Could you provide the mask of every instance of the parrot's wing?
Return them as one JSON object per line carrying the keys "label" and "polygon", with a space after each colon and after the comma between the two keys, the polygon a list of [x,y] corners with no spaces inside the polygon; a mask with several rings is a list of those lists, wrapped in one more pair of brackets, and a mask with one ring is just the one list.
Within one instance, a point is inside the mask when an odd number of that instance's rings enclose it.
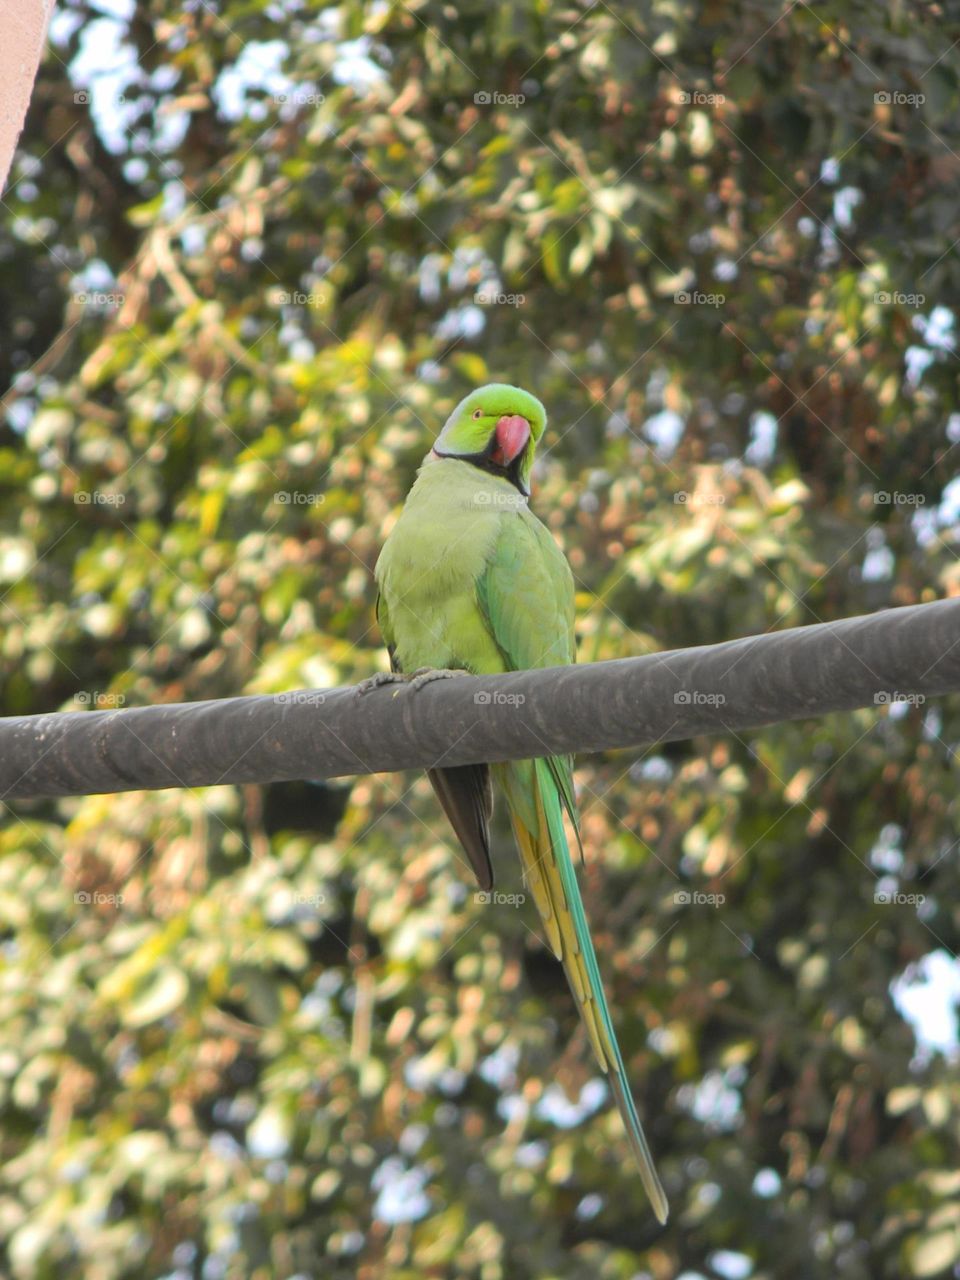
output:
{"label": "parrot's wing", "polygon": [[[509,671],[569,664],[575,660],[574,611],[574,583],[568,563],[544,525],[529,516],[512,513],[501,518],[501,530],[476,589],[480,613]],[[565,946],[559,913],[564,906],[563,891],[538,798],[534,772],[529,763],[497,769],[504,782],[509,809],[518,841],[526,882],[533,896],[552,950],[568,966],[573,962],[574,950]],[[543,764],[555,783],[555,792],[571,820],[579,844],[579,834],[570,757],[550,757]],[[581,981],[574,989],[584,989]],[[567,942],[573,941],[568,929]]]}
{"label": "parrot's wing", "polygon": [[570,664],[575,661],[574,614],[574,583],[568,563],[547,529],[540,521],[526,513],[511,513],[501,517],[501,528],[477,587],[478,598],[485,621],[509,668],[517,670]]}
{"label": "parrot's wing", "polygon": [[[570,664],[576,662],[574,584],[568,563],[545,526],[537,519],[511,514],[503,517],[501,533],[477,587],[478,602],[484,620],[503,657],[507,670],[522,670]],[[572,757],[550,757],[548,763],[579,844],[580,839],[572,776]],[[528,826],[532,831],[536,824],[531,808]]]}

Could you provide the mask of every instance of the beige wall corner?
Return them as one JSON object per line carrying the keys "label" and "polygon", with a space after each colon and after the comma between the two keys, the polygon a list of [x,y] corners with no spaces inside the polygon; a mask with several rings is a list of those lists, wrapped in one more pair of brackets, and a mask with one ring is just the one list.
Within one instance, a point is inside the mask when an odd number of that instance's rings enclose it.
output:
{"label": "beige wall corner", "polygon": [[48,23],[54,7],[54,0],[0,0],[0,32],[4,33],[0,45],[0,190],[5,189],[10,166],[25,117],[45,40]]}

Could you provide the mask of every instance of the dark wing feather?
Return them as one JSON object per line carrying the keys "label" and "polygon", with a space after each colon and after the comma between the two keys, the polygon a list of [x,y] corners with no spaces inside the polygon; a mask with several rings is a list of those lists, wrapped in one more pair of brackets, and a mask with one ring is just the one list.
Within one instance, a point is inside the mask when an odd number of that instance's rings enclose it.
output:
{"label": "dark wing feather", "polygon": [[[493,795],[489,769],[485,763],[428,770],[427,775],[448,818],[468,857],[481,890],[489,891],[494,885],[489,843],[489,824],[493,807]],[[386,642],[392,671],[401,672],[392,638],[382,596],[378,596],[376,607],[377,618]]]}
{"label": "dark wing feather", "polygon": [[440,802],[469,859],[481,890],[489,891],[494,884],[489,842],[489,824],[493,807],[493,795],[489,767],[483,763],[428,770],[427,775]]}

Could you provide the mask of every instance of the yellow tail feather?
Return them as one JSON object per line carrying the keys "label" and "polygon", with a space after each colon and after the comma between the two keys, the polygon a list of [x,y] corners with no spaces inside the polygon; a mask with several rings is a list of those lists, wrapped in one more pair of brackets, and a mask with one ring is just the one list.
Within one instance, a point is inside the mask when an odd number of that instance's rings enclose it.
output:
{"label": "yellow tail feather", "polygon": [[[642,1181],[655,1213],[661,1224],[667,1220],[668,1205],[630,1096],[621,1058],[606,1009],[599,1007],[564,885],[539,782],[535,772],[534,787],[536,805],[537,835],[532,834],[512,810],[511,818],[526,881],[529,886],[554,953],[562,962],[598,1062],[610,1082],[632,1148],[638,1163]],[[576,892],[575,873],[571,865],[572,891]],[[596,970],[596,961],[591,948],[590,958]],[[562,824],[558,803],[557,820]],[[561,825],[558,839],[564,839]],[[577,905],[582,911],[578,896]]]}

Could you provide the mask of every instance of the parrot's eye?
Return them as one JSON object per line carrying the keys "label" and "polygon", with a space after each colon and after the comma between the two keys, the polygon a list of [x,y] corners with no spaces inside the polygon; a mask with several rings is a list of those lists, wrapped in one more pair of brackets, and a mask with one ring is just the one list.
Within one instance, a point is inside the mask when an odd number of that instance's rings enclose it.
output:
{"label": "parrot's eye", "polygon": [[474,420],[479,420],[483,415],[483,410],[479,408],[474,411],[473,415]]}

